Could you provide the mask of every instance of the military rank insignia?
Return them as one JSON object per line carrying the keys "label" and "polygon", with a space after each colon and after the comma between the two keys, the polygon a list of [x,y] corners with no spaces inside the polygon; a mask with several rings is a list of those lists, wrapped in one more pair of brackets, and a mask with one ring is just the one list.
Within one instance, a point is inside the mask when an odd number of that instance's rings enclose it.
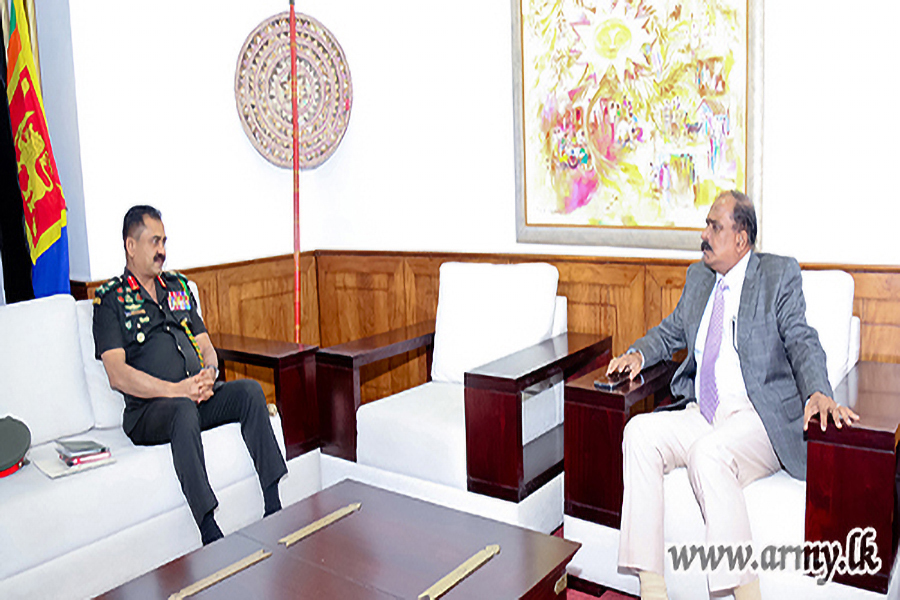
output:
{"label": "military rank insignia", "polygon": [[191,308],[189,295],[184,291],[169,291],[168,296],[168,302],[170,310],[175,311],[180,311],[189,310]]}

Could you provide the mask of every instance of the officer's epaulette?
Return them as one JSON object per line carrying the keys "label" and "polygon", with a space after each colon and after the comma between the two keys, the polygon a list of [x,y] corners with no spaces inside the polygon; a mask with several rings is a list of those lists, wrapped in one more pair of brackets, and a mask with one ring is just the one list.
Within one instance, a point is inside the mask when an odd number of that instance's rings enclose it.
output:
{"label": "officer's epaulette", "polygon": [[161,275],[165,282],[164,282],[165,287],[170,287],[169,285],[165,285],[167,283],[185,291],[188,291],[188,278],[177,271],[164,271]]}
{"label": "officer's epaulette", "polygon": [[173,270],[168,271],[164,271],[163,274],[167,276],[176,278],[185,282],[185,283],[189,280],[185,275]]}
{"label": "officer's epaulette", "polygon": [[122,285],[122,276],[116,276],[100,286],[95,290],[95,294],[93,302],[95,304],[100,304],[102,299],[106,294]]}

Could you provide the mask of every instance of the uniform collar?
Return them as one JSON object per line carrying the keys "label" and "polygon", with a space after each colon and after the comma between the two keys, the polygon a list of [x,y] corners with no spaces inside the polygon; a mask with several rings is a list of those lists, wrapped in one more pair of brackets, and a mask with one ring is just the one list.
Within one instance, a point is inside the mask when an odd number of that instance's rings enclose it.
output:
{"label": "uniform collar", "polygon": [[[147,291],[143,287],[135,275],[126,267],[123,274],[124,284],[132,291],[141,291],[148,299],[152,300]],[[160,274],[155,279],[155,281],[158,285],[157,292],[162,291],[162,294],[157,293],[157,301],[160,303],[169,291],[165,281]]]}

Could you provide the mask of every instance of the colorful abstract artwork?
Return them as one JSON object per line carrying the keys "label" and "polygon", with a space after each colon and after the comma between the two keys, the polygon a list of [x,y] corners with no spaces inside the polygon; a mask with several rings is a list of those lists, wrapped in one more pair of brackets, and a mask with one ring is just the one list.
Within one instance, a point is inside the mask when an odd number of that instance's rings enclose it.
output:
{"label": "colorful abstract artwork", "polygon": [[720,191],[731,189],[747,190],[748,4],[747,0],[520,0],[521,86],[520,178],[525,225],[648,230],[702,230],[709,206]]}

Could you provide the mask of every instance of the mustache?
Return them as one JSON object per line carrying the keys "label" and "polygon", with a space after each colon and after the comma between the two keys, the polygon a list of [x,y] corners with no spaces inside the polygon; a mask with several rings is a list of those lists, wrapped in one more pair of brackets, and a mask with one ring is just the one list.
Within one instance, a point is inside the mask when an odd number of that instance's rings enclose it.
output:
{"label": "mustache", "polygon": [[700,251],[712,251],[712,247],[711,246],[708,242],[704,241],[702,241],[700,249],[702,250]]}
{"label": "mustache", "polygon": [[158,261],[163,262],[165,262],[166,258],[165,254],[156,254],[155,259],[154,257],[154,262]]}

